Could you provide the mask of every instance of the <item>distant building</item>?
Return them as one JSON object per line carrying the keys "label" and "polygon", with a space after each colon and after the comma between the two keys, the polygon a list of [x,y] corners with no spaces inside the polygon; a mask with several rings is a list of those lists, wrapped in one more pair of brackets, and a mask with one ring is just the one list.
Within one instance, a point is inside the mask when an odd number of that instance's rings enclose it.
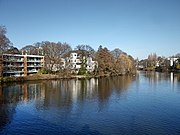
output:
{"label": "distant building", "polygon": [[65,69],[65,65],[66,63],[64,58],[61,58],[61,61],[59,63],[47,64],[46,65],[47,69],[52,70],[50,71],[55,71],[56,72],[57,71],[61,71],[59,70]]}
{"label": "distant building", "polygon": [[142,70],[144,69],[144,66],[142,65],[137,65],[137,69]]}
{"label": "distant building", "polygon": [[67,69],[72,71],[70,72],[78,73],[78,72],[81,67],[83,63],[84,62],[85,62],[84,65],[85,66],[87,71],[92,72],[93,72],[98,65],[96,61],[93,61],[92,57],[83,56],[79,51],[74,51],[70,52],[70,53],[68,57],[61,58],[61,62],[60,63],[46,64],[46,67],[52,71],[59,71],[63,69]]}
{"label": "distant building", "polygon": [[98,65],[97,61],[93,61],[92,57],[82,56],[83,55],[77,52],[74,51],[70,53],[70,57],[68,58],[67,59],[67,64],[65,65],[69,65],[70,68],[72,72],[76,72],[77,73],[81,67],[83,63],[84,60],[85,62],[85,66],[87,71],[92,72],[93,72]]}
{"label": "distant building", "polygon": [[178,59],[179,58],[168,58],[168,59],[170,62],[170,66],[173,66],[176,62]]}
{"label": "distant building", "polygon": [[86,63],[86,67],[87,71],[92,72],[94,71],[97,66],[98,68],[98,64],[97,61],[93,61],[92,57],[88,57]]}
{"label": "distant building", "polygon": [[[0,77],[7,76],[25,76],[36,73],[42,68],[43,68],[45,64],[45,60],[44,56],[36,55],[28,55],[23,53],[22,55],[18,54],[2,54],[0,57]],[[71,72],[78,73],[78,72],[82,65],[85,67],[87,72],[93,72],[98,66],[98,65],[97,61],[94,61],[92,57],[84,55],[83,54],[78,52],[79,51],[72,51],[68,57],[61,58],[61,61],[58,63],[47,64],[51,62],[47,62],[46,64],[46,68],[51,70],[54,71],[58,71],[63,69],[67,69],[71,71]]]}
{"label": "distant building", "polygon": [[40,68],[44,67],[44,56],[34,55],[25,55],[9,54],[4,54],[0,56],[0,75],[3,76],[28,76],[26,75],[37,73]]}
{"label": "distant building", "polygon": [[82,60],[81,62],[81,57],[78,53],[74,52],[73,51],[70,55],[69,59],[68,57],[69,61],[70,69],[76,71],[77,71],[81,68]]}

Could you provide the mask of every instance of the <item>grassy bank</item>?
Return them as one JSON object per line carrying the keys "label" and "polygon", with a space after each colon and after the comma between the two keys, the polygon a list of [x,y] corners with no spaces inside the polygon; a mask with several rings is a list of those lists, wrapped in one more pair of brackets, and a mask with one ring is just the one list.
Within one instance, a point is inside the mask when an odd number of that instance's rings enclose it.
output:
{"label": "grassy bank", "polygon": [[125,74],[109,74],[93,75],[72,75],[66,76],[51,74],[32,74],[34,75],[30,75],[26,77],[4,77],[0,78],[0,83],[18,82],[32,81],[43,80],[49,80],[64,79],[83,79],[98,78],[104,77],[117,76],[121,76]]}
{"label": "grassy bank", "polygon": [[64,79],[82,79],[96,77],[94,76],[89,76],[79,75],[63,76],[59,75],[47,74],[33,74],[35,75],[31,75],[26,77],[2,77],[0,80],[1,83],[17,82],[33,81],[42,80],[49,80]]}

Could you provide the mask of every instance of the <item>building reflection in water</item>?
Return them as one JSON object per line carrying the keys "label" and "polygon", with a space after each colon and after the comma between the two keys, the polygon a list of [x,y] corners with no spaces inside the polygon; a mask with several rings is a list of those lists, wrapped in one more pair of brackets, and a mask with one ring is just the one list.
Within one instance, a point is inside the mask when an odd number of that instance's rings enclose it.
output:
{"label": "building reflection in water", "polygon": [[0,86],[0,129],[4,127],[9,123],[10,123],[13,116],[16,111],[15,111],[18,104],[19,103],[27,104],[33,101],[36,107],[37,111],[41,109],[43,110],[47,110],[51,108],[61,108],[65,109],[65,110],[62,116],[71,113],[75,106],[79,106],[78,109],[80,109],[78,113],[82,112],[83,104],[89,101],[94,102],[92,101],[99,103],[99,109],[102,109],[108,102],[109,98],[114,92],[120,96],[123,92],[127,90],[129,85],[135,80],[135,77],[129,76],[121,76],[119,77],[111,77],[95,79],[95,78],[90,79],[76,80],[75,79],[69,80],[54,80],[44,81],[32,82],[28,82],[21,84],[12,84],[5,86]]}
{"label": "building reflection in water", "polygon": [[[17,96],[13,96],[13,95],[14,94],[9,91],[5,91],[1,85],[0,87],[0,131],[8,124],[10,123],[13,117],[14,112],[15,114],[15,109],[17,105],[17,102],[13,102],[16,101],[18,100],[18,97]],[[10,100],[7,99],[10,98]]]}
{"label": "building reflection in water", "polygon": [[180,80],[180,74],[178,74],[171,72],[172,73],[165,72],[167,73],[158,72],[148,71],[150,72],[146,72],[142,73],[144,74],[144,77],[148,79],[150,84],[154,87],[155,87],[160,83],[162,82],[160,81],[166,81],[170,82],[169,85],[170,83],[173,90],[175,86],[178,85],[178,84]]}
{"label": "building reflection in water", "polygon": [[0,87],[0,99],[1,103],[7,103],[26,102],[31,101],[29,100],[44,99],[44,105],[46,106],[51,105],[55,105],[59,106],[63,105],[58,102],[65,103],[65,101],[62,100],[66,100],[76,102],[76,101],[81,100],[94,98],[98,98],[102,102],[107,99],[114,91],[120,94],[125,90],[126,90],[135,78],[134,78],[130,76],[122,76],[120,77],[110,77],[98,79],[92,78],[93,79],[77,80],[52,80],[48,81],[34,82],[19,84],[9,85],[11,86]]}
{"label": "building reflection in water", "polygon": [[39,98],[43,97],[44,94],[41,89],[39,84],[31,84],[26,83],[22,84],[13,84],[6,86],[0,86],[0,130],[4,129],[2,128],[4,127],[11,122],[12,119],[15,112],[16,112],[16,108],[19,102],[25,102],[25,103],[31,100],[35,100]]}

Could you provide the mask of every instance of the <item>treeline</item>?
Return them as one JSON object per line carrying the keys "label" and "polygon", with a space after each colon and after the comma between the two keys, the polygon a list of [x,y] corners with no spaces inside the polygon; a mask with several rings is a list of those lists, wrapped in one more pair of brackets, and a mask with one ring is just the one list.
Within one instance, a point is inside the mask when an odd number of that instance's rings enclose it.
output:
{"label": "treeline", "polygon": [[[118,48],[114,49],[115,50],[110,50],[107,48],[100,45],[97,51],[96,51],[89,45],[77,45],[73,50],[71,46],[67,43],[63,43],[59,42],[55,43],[56,42],[44,41],[35,43],[32,45],[26,45],[22,48],[19,51],[15,46],[14,48],[12,44],[10,41],[6,36],[6,29],[4,26],[0,26],[0,53],[22,54],[35,55],[41,55],[45,56],[45,69],[43,69],[47,72],[51,72],[51,70],[53,70],[46,65],[51,65],[52,68],[54,64],[59,65],[63,64],[62,63],[62,58],[66,59],[70,55],[71,51],[77,51],[82,54],[80,55],[83,57],[89,56],[93,58],[93,60],[97,61],[98,65],[92,74],[99,75],[114,75],[131,73],[135,73],[135,61],[132,56],[129,55]],[[69,72],[67,67],[64,69],[62,69],[56,72]]]}
{"label": "treeline", "polygon": [[173,56],[167,57],[169,58],[162,56],[157,56],[157,54],[155,53],[151,54],[149,54],[147,58],[148,59],[144,59],[138,62],[138,64],[139,68],[144,70],[151,71],[179,71],[180,69],[180,53],[177,54]]}

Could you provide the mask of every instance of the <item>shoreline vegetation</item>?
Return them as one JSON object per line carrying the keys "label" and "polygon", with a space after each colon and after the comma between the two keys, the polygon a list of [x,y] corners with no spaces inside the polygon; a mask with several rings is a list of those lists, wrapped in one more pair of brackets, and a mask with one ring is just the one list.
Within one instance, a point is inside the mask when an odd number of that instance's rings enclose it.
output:
{"label": "shoreline vegetation", "polygon": [[162,72],[169,72],[180,73],[180,69],[175,68],[177,69],[173,68],[163,68],[159,67],[155,68],[147,67],[148,68],[140,69],[138,70],[143,71],[149,71]]}
{"label": "shoreline vegetation", "polygon": [[53,80],[68,79],[79,79],[77,80],[85,79],[96,78],[109,77],[116,76],[131,75],[135,76],[136,73],[130,73],[126,74],[109,74],[93,75],[62,75],[64,76],[57,74],[33,74],[28,76],[20,77],[2,77],[0,78],[0,82],[1,84],[15,82],[21,82],[32,81],[47,80]]}
{"label": "shoreline vegetation", "polygon": [[[56,74],[58,75],[54,74],[32,74],[34,75],[30,75],[25,77],[1,77],[0,80],[0,84],[6,83],[17,82],[35,81],[44,80],[51,80],[66,79],[79,79],[77,80],[83,79],[98,78],[104,77],[119,76],[127,75],[127,74],[112,74],[96,75],[75,75],[63,76]],[[134,74],[132,74],[132,75],[136,75]],[[128,76],[129,75],[130,75],[129,73]]]}
{"label": "shoreline vegetation", "polygon": [[52,80],[69,79],[76,79],[80,80],[83,79],[100,78],[107,77],[120,76],[124,76],[129,75],[136,76],[137,72],[137,71],[158,72],[167,72],[180,73],[180,70],[172,70],[166,71],[150,70],[138,70],[135,72],[131,73],[127,73],[111,74],[112,73],[104,74],[94,75],[86,74],[82,75],[74,74],[67,75],[57,74],[33,74],[28,76],[20,77],[1,77],[0,80],[0,84],[16,82],[22,82],[22,83],[27,81],[31,81],[48,80]]}

